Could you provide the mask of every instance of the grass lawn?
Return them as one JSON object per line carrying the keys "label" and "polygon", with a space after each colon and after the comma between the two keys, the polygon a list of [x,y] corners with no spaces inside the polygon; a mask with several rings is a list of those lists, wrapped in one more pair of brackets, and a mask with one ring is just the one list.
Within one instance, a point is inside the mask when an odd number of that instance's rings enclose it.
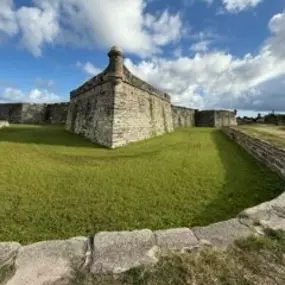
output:
{"label": "grass lawn", "polygon": [[63,238],[88,234],[104,230],[125,230],[139,228],[161,229],[165,228],[202,225],[233,217],[243,209],[273,198],[284,191],[285,183],[277,176],[253,160],[250,156],[229,140],[218,129],[202,128],[179,129],[176,132],[114,150],[109,150],[92,144],[78,136],[65,132],[62,127],[52,126],[13,126],[0,130],[0,241],[13,240],[24,243],[50,239]]}
{"label": "grass lawn", "polygon": [[284,126],[264,125],[255,124],[251,125],[244,125],[238,126],[238,130],[239,129],[257,138],[263,139],[264,140],[272,144],[282,148],[285,148],[285,128]]}

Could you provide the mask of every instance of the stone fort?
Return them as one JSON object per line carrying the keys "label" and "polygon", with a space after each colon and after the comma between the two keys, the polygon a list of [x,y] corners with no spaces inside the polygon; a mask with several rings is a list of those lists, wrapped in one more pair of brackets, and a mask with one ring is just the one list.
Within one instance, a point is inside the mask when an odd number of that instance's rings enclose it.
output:
{"label": "stone fort", "polygon": [[109,64],[103,72],[92,78],[70,93],[70,102],[51,104],[31,104],[25,103],[9,104],[0,104],[0,120],[6,120],[11,123],[34,124],[64,124],[66,130],[85,137],[94,142],[110,148],[114,148],[162,134],[171,132],[178,127],[219,127],[236,125],[235,112],[227,110],[199,110],[171,105],[171,96],[155,88],[132,74],[123,63],[123,52],[114,45],[109,52]]}

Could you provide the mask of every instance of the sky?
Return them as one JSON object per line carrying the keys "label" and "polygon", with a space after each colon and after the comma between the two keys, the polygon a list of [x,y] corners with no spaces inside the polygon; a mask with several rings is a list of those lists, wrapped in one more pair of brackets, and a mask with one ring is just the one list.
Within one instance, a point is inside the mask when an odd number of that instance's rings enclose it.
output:
{"label": "sky", "polygon": [[0,0],[0,102],[54,102],[69,101],[69,92],[78,87],[85,81],[99,73],[108,65],[107,53],[112,45],[118,45],[124,52],[124,62],[129,70],[142,79],[171,95],[173,104],[187,107],[203,109],[238,109],[238,115],[249,116],[270,111],[285,112],[285,0],[80,0]]}

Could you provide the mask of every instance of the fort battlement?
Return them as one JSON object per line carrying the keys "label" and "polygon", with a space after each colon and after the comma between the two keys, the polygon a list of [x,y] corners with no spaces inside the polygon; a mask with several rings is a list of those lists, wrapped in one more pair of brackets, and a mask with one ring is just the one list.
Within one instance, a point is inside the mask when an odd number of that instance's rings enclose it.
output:
{"label": "fort battlement", "polygon": [[0,104],[0,120],[5,120],[10,123],[35,124],[64,124],[68,131],[81,135],[96,143],[112,148],[121,146],[173,131],[176,127],[219,127],[236,125],[235,112],[226,110],[200,110],[171,105],[171,97],[132,74],[123,63],[124,54],[120,48],[113,46],[108,54],[109,63],[105,70],[70,92],[70,102],[51,104],[32,104],[26,103]]}

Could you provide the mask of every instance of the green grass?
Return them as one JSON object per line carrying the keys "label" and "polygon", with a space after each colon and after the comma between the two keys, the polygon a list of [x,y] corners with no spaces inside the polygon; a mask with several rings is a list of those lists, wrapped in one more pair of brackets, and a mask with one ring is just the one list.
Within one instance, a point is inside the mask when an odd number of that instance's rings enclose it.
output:
{"label": "green grass", "polygon": [[114,150],[109,150],[92,144],[80,137],[66,132],[59,126],[14,126],[0,130],[0,240],[14,240],[24,243],[50,239],[63,238],[88,234],[104,230],[128,230],[138,228],[163,229],[163,228],[204,225],[233,217],[243,209],[273,198],[284,191],[285,183],[276,175],[253,160],[250,156],[229,140],[218,129],[200,128],[179,129],[176,132]]}
{"label": "green grass", "polygon": [[250,134],[252,136],[257,138],[262,139],[270,143],[279,147],[284,148],[285,146],[285,128],[284,126],[264,125],[260,125],[256,124],[258,125],[244,125],[236,127],[246,133]]}
{"label": "green grass", "polygon": [[76,272],[69,285],[166,285],[237,285],[285,285],[285,233],[280,231],[274,232],[270,230],[266,236],[254,237],[237,241],[236,244],[230,247],[225,251],[221,251],[210,248],[206,248],[197,252],[185,253],[171,253],[165,256],[153,267],[145,267],[135,268],[124,274],[115,277],[106,275],[93,276]]}

